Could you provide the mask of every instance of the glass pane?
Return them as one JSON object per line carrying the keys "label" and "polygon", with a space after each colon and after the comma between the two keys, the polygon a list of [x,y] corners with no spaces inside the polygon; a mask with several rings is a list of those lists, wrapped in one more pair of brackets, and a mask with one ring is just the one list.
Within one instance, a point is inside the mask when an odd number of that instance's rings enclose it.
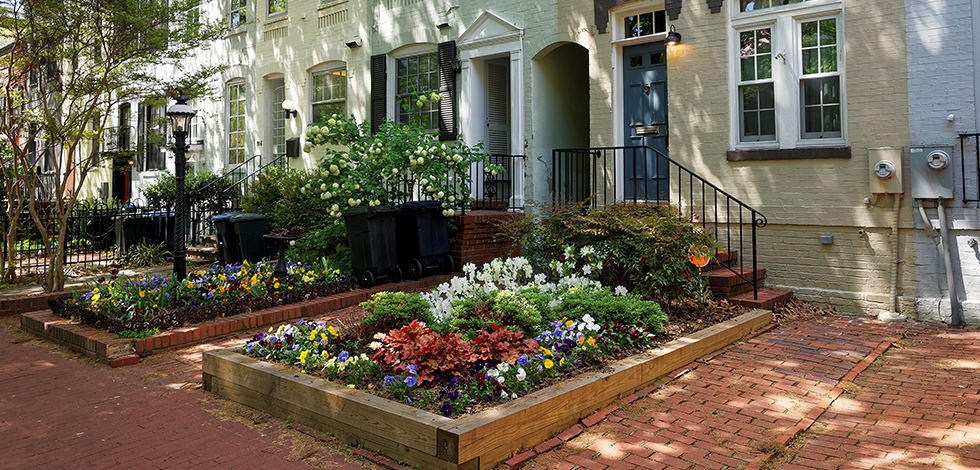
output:
{"label": "glass pane", "polygon": [[743,114],[744,134],[746,137],[751,136],[759,136],[758,116],[758,112],[745,112]]}
{"label": "glass pane", "polygon": [[755,50],[754,43],[754,31],[746,31],[740,33],[740,55],[744,57],[745,56],[754,54]]}
{"label": "glass pane", "polygon": [[759,85],[759,107],[762,109],[775,109],[774,90],[774,85],[771,83]]}
{"label": "glass pane", "polygon": [[651,63],[652,65],[659,64],[664,64],[665,62],[665,53],[660,52],[662,53],[655,53],[651,54]]}
{"label": "glass pane", "polygon": [[775,136],[775,111],[771,110],[766,111],[762,111],[759,113],[760,121],[760,135]]}
{"label": "glass pane", "polygon": [[823,132],[838,132],[841,130],[840,123],[840,106],[826,106],[822,108],[823,110]]}
{"label": "glass pane", "polygon": [[812,22],[801,23],[802,42],[802,47],[814,47],[818,45],[817,40],[817,22]]}
{"label": "glass pane", "polygon": [[741,81],[750,81],[755,80],[755,62],[754,57],[749,57],[741,59]]}
{"label": "glass pane", "polygon": [[641,36],[653,34],[653,20],[652,13],[645,13],[640,15],[639,16],[639,30]]}
{"label": "glass pane", "polygon": [[770,53],[771,51],[771,30],[767,28],[765,29],[761,29],[756,31],[758,44],[757,49],[759,54]]}
{"label": "glass pane", "polygon": [[627,38],[639,36],[638,23],[638,16],[630,16],[625,18],[625,35]]}
{"label": "glass pane", "polygon": [[840,104],[839,76],[822,80],[822,87],[823,89],[822,104]]}
{"label": "glass pane", "polygon": [[757,75],[757,79],[768,79],[772,78],[772,70],[771,55],[759,55],[757,64],[758,70]]}
{"label": "glass pane", "polygon": [[821,132],[822,128],[821,121],[821,107],[810,107],[805,109],[804,113],[805,117],[805,132],[810,133],[816,133]]}
{"label": "glass pane", "polygon": [[802,58],[803,74],[811,74],[818,73],[818,51],[819,50],[815,49],[802,50]]}
{"label": "glass pane", "polygon": [[821,72],[837,72],[837,50],[836,46],[820,48],[821,60]]}
{"label": "glass pane", "polygon": [[819,25],[820,33],[820,45],[830,45],[837,44],[836,21],[833,19],[828,19],[826,20],[821,20]]}
{"label": "glass pane", "polygon": [[742,88],[742,101],[743,109],[749,111],[758,109],[759,98],[758,93],[758,86],[747,86]]}
{"label": "glass pane", "polygon": [[803,84],[804,106],[812,106],[821,104],[821,80],[804,80]]}
{"label": "glass pane", "polygon": [[425,90],[438,90],[439,88],[439,78],[437,73],[430,73],[429,76],[429,84],[427,89]]}
{"label": "glass pane", "polygon": [[396,72],[398,76],[402,76],[407,74],[408,62],[406,59],[399,59],[396,61],[397,65]]}
{"label": "glass pane", "polygon": [[666,15],[664,10],[661,10],[654,12],[654,31],[658,33],[667,31],[666,20]]}
{"label": "glass pane", "polygon": [[632,56],[634,57],[630,57],[630,67],[641,67],[643,64],[643,56]]}
{"label": "glass pane", "polygon": [[419,62],[418,57],[412,57],[407,60],[407,74],[414,75],[419,73]]}
{"label": "glass pane", "polygon": [[284,11],[286,10],[286,0],[269,0],[269,14],[272,14]]}

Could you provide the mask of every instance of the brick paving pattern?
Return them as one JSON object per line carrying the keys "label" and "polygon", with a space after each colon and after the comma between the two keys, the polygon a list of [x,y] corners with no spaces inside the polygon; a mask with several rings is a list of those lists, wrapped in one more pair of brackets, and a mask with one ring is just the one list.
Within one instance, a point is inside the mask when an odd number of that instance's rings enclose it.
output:
{"label": "brick paving pattern", "polygon": [[522,457],[521,468],[574,469],[807,469],[980,468],[980,333],[975,326],[958,331],[924,324],[886,323],[863,319],[831,318],[773,329],[677,373],[657,388],[613,404],[593,419],[582,420],[587,426],[540,455]]}
{"label": "brick paving pattern", "polygon": [[[508,461],[512,468],[583,469],[653,469],[676,468],[746,469],[807,469],[980,468],[980,331],[974,326],[959,330],[921,323],[883,323],[866,319],[836,317],[773,328],[686,367],[588,417],[566,431]],[[140,364],[116,370],[79,359],[14,331],[14,320],[4,319],[0,335],[0,469],[41,468],[341,468],[405,468],[392,461],[349,448],[321,434],[219,399],[199,389],[201,356],[204,350],[243,344],[248,334],[149,357]],[[343,318],[347,312],[337,312],[320,320]]]}

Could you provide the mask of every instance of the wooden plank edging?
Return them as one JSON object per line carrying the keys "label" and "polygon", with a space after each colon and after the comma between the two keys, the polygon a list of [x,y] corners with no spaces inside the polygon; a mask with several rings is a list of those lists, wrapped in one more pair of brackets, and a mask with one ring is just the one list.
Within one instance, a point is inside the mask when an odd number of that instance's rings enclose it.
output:
{"label": "wooden plank edging", "polygon": [[346,441],[372,451],[378,450],[391,458],[427,468],[450,469],[489,469],[523,449],[533,447],[608,404],[648,385],[660,377],[737,340],[772,321],[772,312],[764,310],[756,310],[672,341],[661,348],[615,362],[605,372],[585,374],[477,414],[450,419],[301,373],[286,367],[243,355],[238,347],[204,352],[203,365],[204,388],[226,398],[321,431],[334,433]]}

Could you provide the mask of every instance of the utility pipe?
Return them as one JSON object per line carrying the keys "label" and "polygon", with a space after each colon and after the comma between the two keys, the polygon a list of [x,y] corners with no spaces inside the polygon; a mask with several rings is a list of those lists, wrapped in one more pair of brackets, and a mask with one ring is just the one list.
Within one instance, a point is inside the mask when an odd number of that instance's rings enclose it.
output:
{"label": "utility pipe", "polygon": [[896,194],[894,224],[892,232],[892,243],[894,250],[894,262],[892,265],[892,275],[890,291],[891,307],[891,312],[898,313],[897,302],[897,291],[899,270],[899,266],[902,262],[899,254],[900,246],[899,232],[900,224],[901,202],[903,194],[901,193]]}
{"label": "utility pipe", "polygon": [[956,277],[953,272],[953,266],[950,245],[951,241],[949,236],[948,223],[943,202],[944,198],[940,197],[938,200],[938,210],[944,257],[948,287],[950,297],[951,315],[951,327],[958,328],[963,327],[956,285]]}
{"label": "utility pipe", "polygon": [[920,200],[916,200],[916,203],[920,217],[925,225],[926,235],[934,240],[938,235],[931,221],[927,215],[925,209]]}

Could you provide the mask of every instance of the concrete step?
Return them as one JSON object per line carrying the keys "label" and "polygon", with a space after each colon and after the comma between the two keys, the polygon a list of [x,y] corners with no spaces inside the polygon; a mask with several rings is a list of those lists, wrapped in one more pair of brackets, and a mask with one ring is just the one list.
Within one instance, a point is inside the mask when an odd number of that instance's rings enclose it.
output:
{"label": "concrete step", "polygon": [[217,248],[213,246],[190,246],[186,247],[186,256],[198,258],[208,262],[217,261],[218,257]]}
{"label": "concrete step", "polygon": [[793,296],[792,291],[785,291],[762,288],[758,290],[758,298],[756,299],[754,293],[750,290],[741,294],[728,298],[728,302],[751,308],[760,308],[770,310],[778,306],[786,304]]}

